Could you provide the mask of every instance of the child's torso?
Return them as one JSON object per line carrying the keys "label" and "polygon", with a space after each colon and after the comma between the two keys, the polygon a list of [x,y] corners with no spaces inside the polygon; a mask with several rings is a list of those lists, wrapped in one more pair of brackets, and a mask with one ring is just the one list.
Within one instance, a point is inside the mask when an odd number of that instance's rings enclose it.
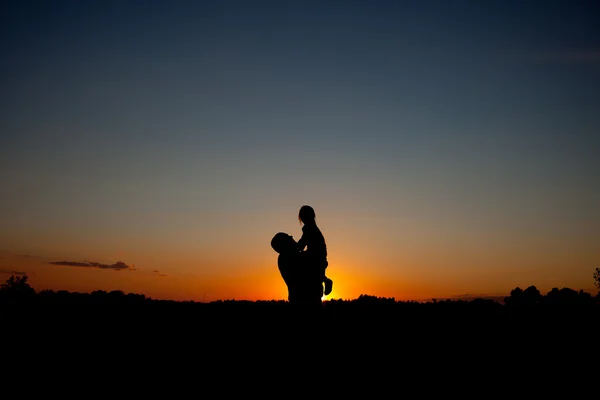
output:
{"label": "child's torso", "polygon": [[314,224],[307,224],[309,225],[304,225],[302,229],[303,233],[303,237],[306,241],[306,251],[312,255],[327,258],[327,248],[325,239],[322,233],[318,227]]}

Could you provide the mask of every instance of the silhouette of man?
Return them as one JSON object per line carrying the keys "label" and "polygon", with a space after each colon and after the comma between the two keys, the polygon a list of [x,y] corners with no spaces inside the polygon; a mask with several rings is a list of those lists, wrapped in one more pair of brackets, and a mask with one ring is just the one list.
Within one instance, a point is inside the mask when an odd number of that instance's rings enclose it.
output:
{"label": "silhouette of man", "polygon": [[322,305],[323,287],[322,282],[322,269],[317,265],[309,263],[309,259],[303,251],[301,253],[297,248],[297,243],[292,236],[282,232],[278,232],[273,238],[271,242],[271,247],[279,254],[277,261],[279,270],[286,285],[288,290],[288,300],[290,304],[312,306],[320,308]]}

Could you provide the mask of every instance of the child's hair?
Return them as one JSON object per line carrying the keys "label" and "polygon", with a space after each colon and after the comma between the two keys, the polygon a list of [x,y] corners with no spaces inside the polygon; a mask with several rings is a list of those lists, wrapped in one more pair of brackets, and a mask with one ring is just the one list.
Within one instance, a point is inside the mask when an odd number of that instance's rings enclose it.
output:
{"label": "child's hair", "polygon": [[298,216],[298,218],[301,223],[305,223],[308,221],[314,221],[316,217],[314,209],[311,206],[307,205],[303,205],[300,209]]}

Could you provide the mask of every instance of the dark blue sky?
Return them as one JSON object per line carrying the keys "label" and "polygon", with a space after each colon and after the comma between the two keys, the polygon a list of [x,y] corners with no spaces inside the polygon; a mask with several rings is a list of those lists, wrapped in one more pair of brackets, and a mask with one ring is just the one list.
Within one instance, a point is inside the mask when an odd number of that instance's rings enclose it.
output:
{"label": "dark blue sky", "polygon": [[[600,29],[600,2],[586,1],[89,1],[4,1],[1,7],[0,38],[0,180],[3,190],[0,215],[8,228],[0,238],[5,247],[63,248],[84,229],[94,227],[82,246],[120,246],[141,230],[150,243],[186,242],[185,248],[218,248],[227,232],[235,232],[240,242],[259,248],[274,230],[296,230],[294,214],[301,204],[311,203],[340,231],[339,248],[363,238],[364,231],[375,232],[367,240],[374,252],[389,251],[387,273],[399,256],[384,245],[386,237],[411,237],[413,257],[429,245],[453,249],[471,241],[481,248],[506,243],[502,250],[515,256],[513,244],[534,237],[548,237],[539,254],[559,244],[586,254],[585,268],[600,257],[591,244],[600,238]],[[494,239],[482,239],[481,232],[496,231]]]}

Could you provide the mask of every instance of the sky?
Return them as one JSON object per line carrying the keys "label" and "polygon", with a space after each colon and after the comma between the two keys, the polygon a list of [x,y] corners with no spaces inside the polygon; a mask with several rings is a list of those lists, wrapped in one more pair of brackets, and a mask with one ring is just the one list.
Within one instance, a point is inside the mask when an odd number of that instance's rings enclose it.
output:
{"label": "sky", "polygon": [[513,288],[535,286],[544,294],[556,286],[594,292],[593,271],[600,266],[600,4],[592,1],[267,1],[162,1],[152,0],[58,1],[6,0],[0,8],[0,281],[15,273],[26,274],[33,288],[82,292],[121,290],[160,299],[205,301],[287,299],[287,294],[270,241],[277,231],[301,237],[298,211],[303,204],[312,205],[327,243],[333,291],[326,299],[354,299],[363,294],[408,301],[469,295],[508,295]]}

